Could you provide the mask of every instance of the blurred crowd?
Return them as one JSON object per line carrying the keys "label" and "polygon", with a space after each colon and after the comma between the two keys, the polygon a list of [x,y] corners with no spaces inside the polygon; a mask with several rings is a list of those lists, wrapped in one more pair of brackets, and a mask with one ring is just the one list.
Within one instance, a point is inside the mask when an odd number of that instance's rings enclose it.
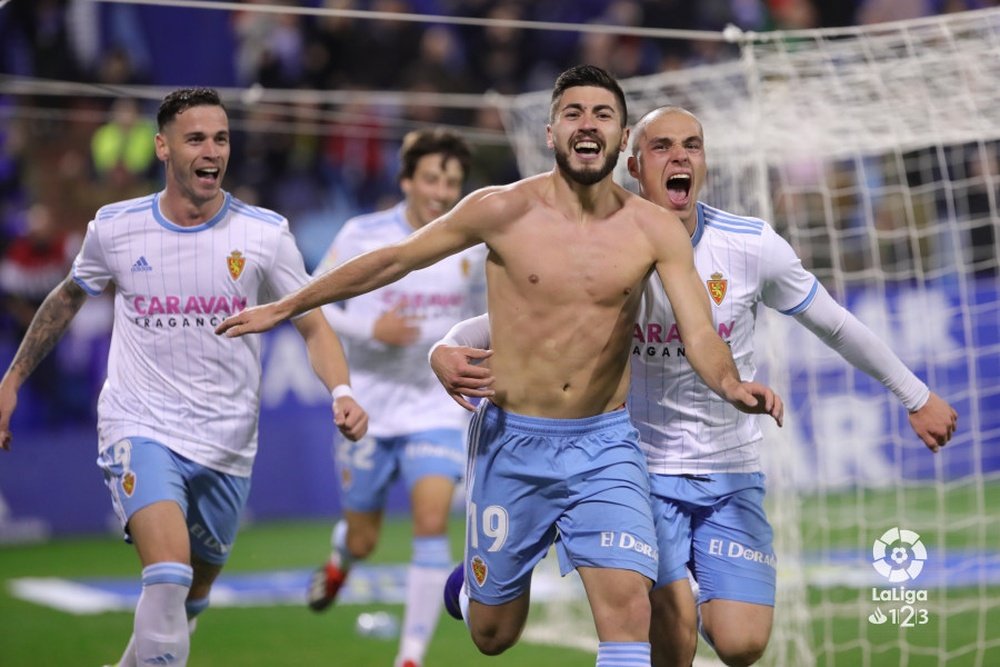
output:
{"label": "blurred crowd", "polygon": [[[159,86],[202,85],[243,89],[395,91],[479,95],[491,90],[506,94],[549,89],[556,75],[572,63],[586,62],[602,66],[622,79],[735,58],[734,47],[718,39],[658,39],[564,30],[526,30],[497,24],[512,20],[631,26],[718,33],[731,24],[748,31],[787,30],[875,23],[996,5],[996,0],[576,0],[569,2],[536,2],[529,0],[247,0],[244,4],[307,6],[401,14],[442,15],[494,19],[486,27],[336,16],[316,17],[291,13],[223,12],[73,0],[34,0],[0,5],[0,74],[46,80],[99,84],[109,90],[126,83]],[[39,302],[66,273],[86,223],[102,204],[152,192],[160,187],[161,169],[153,152],[155,101],[116,96],[85,96],[65,87],[52,94],[0,93],[0,297],[5,302],[0,321],[0,350],[11,350]],[[314,263],[344,220],[355,214],[389,206],[398,196],[396,150],[405,131],[416,125],[445,124],[466,129],[476,152],[470,187],[514,181],[519,175],[497,113],[487,106],[410,104],[392,108],[361,103],[297,105],[294,111],[244,99],[227,102],[234,120],[233,152],[225,187],[246,201],[274,209],[288,217],[308,263]],[[193,31],[189,47],[216,73],[210,82],[189,71],[182,82],[163,75],[178,52],[155,48],[157,35],[174,21]],[[58,411],[86,413],[94,390],[55,392],[44,389],[88,370],[65,368],[34,376]],[[205,40],[194,30],[210,19],[222,28]],[[108,313],[97,307],[93,328],[99,331]],[[83,354],[75,363],[93,364],[93,355]],[[68,363],[54,354],[54,364]]]}

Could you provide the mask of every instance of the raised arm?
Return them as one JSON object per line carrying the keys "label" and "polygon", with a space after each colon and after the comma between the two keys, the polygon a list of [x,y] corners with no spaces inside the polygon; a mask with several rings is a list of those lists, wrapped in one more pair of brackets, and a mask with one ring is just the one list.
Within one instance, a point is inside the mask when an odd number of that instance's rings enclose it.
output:
{"label": "raised arm", "polygon": [[936,452],[950,440],[957,426],[957,412],[945,401],[928,389],[884,342],[847,310],[832,298],[822,285],[818,285],[817,291],[810,305],[794,317],[853,366],[874,378],[895,394],[909,412],[909,421],[914,431],[931,451]]}
{"label": "raised arm", "polygon": [[709,388],[743,412],[769,414],[781,426],[783,418],[783,405],[780,397],[769,388],[759,383],[742,381],[729,348],[717,333],[713,325],[707,291],[695,268],[692,247],[686,231],[681,223],[664,211],[663,218],[649,225],[648,231],[657,254],[655,268],[670,301],[685,348],[688,361]]}
{"label": "raised arm", "polygon": [[68,275],[59,285],[50,292],[35,314],[17,351],[0,384],[0,449],[9,450],[12,437],[10,430],[10,421],[17,404],[17,393],[22,385],[60,339],[87,298],[86,292]]}
{"label": "raised arm", "polygon": [[234,337],[268,330],[284,320],[322,305],[360,295],[396,281],[412,271],[431,265],[439,260],[484,240],[480,234],[480,218],[484,212],[480,203],[485,191],[480,190],[468,196],[450,212],[418,230],[400,242],[362,254],[315,278],[298,290],[273,303],[247,309],[226,319],[216,328],[216,333]]}

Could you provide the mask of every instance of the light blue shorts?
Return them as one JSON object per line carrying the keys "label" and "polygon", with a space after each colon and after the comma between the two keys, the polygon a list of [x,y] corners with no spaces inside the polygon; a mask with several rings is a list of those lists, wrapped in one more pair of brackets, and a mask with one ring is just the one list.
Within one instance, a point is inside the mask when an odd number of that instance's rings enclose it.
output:
{"label": "light blue shorts", "polygon": [[250,491],[250,478],[221,473],[194,462],[172,451],[159,442],[143,437],[134,437],[119,441],[98,455],[97,463],[104,473],[105,483],[111,493],[113,506],[126,534],[126,540],[131,542],[127,526],[129,518],[140,509],[158,501],[171,500],[178,503],[187,520],[192,553],[202,560],[219,566],[226,562],[238,531],[241,515]]}
{"label": "light blue shorts", "polygon": [[458,482],[461,478],[467,455],[462,431],[458,429],[433,429],[400,436],[385,438],[365,437],[355,443],[338,435],[335,445],[336,458],[341,485],[343,507],[352,511],[367,512],[381,510],[385,506],[388,492],[393,482],[399,477],[403,479],[409,492],[419,480],[429,476],[443,476]]}
{"label": "light blue shorts", "polygon": [[764,475],[760,473],[728,473],[704,475],[651,475],[651,496],[660,553],[658,587],[687,577],[689,569],[699,585],[699,603],[716,598],[773,606],[775,597],[776,561],[773,549],[773,533],[764,511]]}
{"label": "light blue shorts", "polygon": [[558,537],[557,550],[563,575],[577,567],[615,568],[636,571],[654,581],[657,563],[655,536],[649,502],[649,478],[637,434],[625,409],[581,419],[545,419],[508,413],[484,401],[470,424],[470,454],[467,484],[466,580],[471,599],[494,606],[517,598],[529,588],[532,571]]}

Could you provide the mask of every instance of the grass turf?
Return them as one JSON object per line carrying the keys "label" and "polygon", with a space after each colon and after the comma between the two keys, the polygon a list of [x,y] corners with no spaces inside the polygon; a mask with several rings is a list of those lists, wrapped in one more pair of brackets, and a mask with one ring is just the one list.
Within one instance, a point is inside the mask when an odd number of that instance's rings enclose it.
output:
{"label": "grass turf", "polygon": [[[11,597],[6,581],[19,577],[130,577],[138,581],[138,563],[132,548],[113,536],[56,539],[45,544],[0,547],[0,664],[4,667],[48,667],[98,665],[116,662],[131,631],[132,616],[127,613],[72,615]],[[359,636],[354,629],[358,613],[386,608],[401,616],[402,607],[373,605],[334,607],[319,615],[303,606],[212,608],[199,619],[199,627],[192,640],[190,667],[261,666],[322,666],[391,667],[398,641]],[[226,572],[245,572],[316,567],[328,556],[330,525],[322,522],[283,522],[246,526],[241,532]],[[521,643],[500,657],[486,657],[477,652],[464,625],[443,615],[425,661],[427,665],[550,667],[593,665],[594,654],[564,648]],[[370,561],[374,563],[399,563],[408,561],[410,545],[409,523],[401,520],[388,520],[379,548]],[[461,523],[456,521],[452,529],[453,553],[460,553]]]}

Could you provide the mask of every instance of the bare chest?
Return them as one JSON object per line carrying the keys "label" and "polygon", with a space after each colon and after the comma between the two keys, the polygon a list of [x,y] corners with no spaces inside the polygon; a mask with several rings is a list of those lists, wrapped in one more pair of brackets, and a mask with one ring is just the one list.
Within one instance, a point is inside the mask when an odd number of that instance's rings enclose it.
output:
{"label": "bare chest", "polygon": [[623,303],[641,287],[651,263],[633,227],[607,222],[595,224],[577,224],[563,221],[538,224],[527,221],[506,238],[499,249],[505,279],[511,287],[530,298],[534,297],[554,305],[585,302],[610,306]]}

